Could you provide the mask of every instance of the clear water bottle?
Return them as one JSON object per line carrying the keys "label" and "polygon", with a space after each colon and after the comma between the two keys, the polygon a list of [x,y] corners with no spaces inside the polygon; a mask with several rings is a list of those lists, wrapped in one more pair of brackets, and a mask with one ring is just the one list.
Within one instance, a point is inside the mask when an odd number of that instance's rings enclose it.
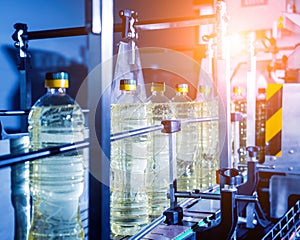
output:
{"label": "clear water bottle", "polygon": [[[200,189],[204,189],[216,184],[216,171],[219,165],[218,156],[218,121],[206,121],[199,124],[199,139],[198,158],[199,164],[196,165],[199,166],[198,174],[199,172],[199,185]],[[198,118],[207,117],[214,117],[218,116],[218,104],[217,100],[213,96],[211,87],[207,86],[201,86],[200,84],[198,91],[196,102],[196,110]]]}
{"label": "clear water bottle", "polygon": [[[69,152],[39,159],[30,163],[30,180],[31,192],[33,200],[33,210],[31,226],[29,233],[29,239],[84,239],[84,233],[80,217],[79,198],[83,192],[84,184],[84,159],[82,150],[77,150]],[[28,120],[31,149],[36,150],[84,140],[84,116],[78,104],[65,92],[68,87],[68,75],[65,71],[55,73],[47,73],[45,83],[48,92],[40,98],[33,106],[29,114]]]}
{"label": "clear water bottle", "polygon": [[[152,158],[148,168],[148,174],[149,180],[147,181],[148,185],[147,189],[149,198],[150,212],[150,218],[155,218],[161,215],[163,211],[169,207],[169,201],[167,197],[167,193],[169,188],[169,150],[168,135],[159,131],[152,132]],[[173,113],[171,102],[169,98],[165,96],[165,82],[153,82],[151,86],[151,96],[147,100],[147,110],[150,122],[150,125],[160,125],[161,121],[165,120],[172,119],[174,112]]]}
{"label": "clear water bottle", "polygon": [[[111,220],[111,230],[112,234],[121,236],[134,235],[143,227],[149,223],[149,204],[146,191],[147,169],[147,165],[150,158],[150,134],[144,134],[131,137],[125,139],[112,142],[111,147]],[[136,86],[136,80],[124,79],[120,81],[121,95],[117,98],[117,102],[111,106],[111,129],[112,133],[128,132],[129,131],[149,126],[147,115],[146,106],[135,94]]]}
{"label": "clear water bottle", "polygon": [[188,84],[178,84],[176,87],[176,94],[171,100],[174,108],[175,114],[176,119],[183,121],[181,125],[181,131],[177,133],[176,153],[177,175],[177,189],[180,191],[191,191],[197,187],[196,159],[197,155],[198,141],[199,134],[198,133],[198,123],[184,123],[184,120],[196,118],[196,113],[191,99],[188,95]]}

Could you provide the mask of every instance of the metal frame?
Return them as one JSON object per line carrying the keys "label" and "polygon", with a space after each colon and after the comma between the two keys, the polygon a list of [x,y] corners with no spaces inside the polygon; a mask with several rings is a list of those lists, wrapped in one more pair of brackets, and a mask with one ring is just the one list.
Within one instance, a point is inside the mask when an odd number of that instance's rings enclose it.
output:
{"label": "metal frame", "polygon": [[[113,67],[112,61],[113,51],[113,2],[109,0],[94,0],[93,6],[87,6],[87,10],[94,7],[99,8],[92,11],[92,16],[91,21],[94,22],[100,21],[101,31],[101,35],[96,35],[92,33],[88,34],[89,56],[88,75],[87,84],[88,96],[87,94],[88,107],[90,110],[89,120],[90,136],[90,167],[89,190],[89,239],[110,239],[110,200],[109,179],[110,139],[110,85],[112,81]],[[98,12],[100,16],[96,15]]]}

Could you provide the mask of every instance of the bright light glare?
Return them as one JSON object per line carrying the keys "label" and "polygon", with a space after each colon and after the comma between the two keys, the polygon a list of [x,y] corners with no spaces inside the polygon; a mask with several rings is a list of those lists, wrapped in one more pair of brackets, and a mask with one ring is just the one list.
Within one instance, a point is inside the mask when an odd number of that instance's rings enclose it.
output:
{"label": "bright light glare", "polygon": [[247,41],[244,37],[237,33],[233,33],[230,37],[231,49],[233,55],[240,54],[244,54],[246,53],[245,44]]}

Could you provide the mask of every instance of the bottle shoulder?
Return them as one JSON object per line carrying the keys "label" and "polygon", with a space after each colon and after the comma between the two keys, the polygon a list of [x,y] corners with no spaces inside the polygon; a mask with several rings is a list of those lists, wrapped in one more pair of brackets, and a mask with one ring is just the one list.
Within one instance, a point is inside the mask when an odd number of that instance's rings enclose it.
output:
{"label": "bottle shoulder", "polygon": [[117,98],[116,103],[117,104],[124,104],[139,103],[143,103],[143,102],[137,95],[133,94],[122,94]]}
{"label": "bottle shoulder", "polygon": [[176,95],[170,100],[173,102],[191,102],[192,101],[188,96],[180,95]]}
{"label": "bottle shoulder", "polygon": [[55,114],[65,115],[69,115],[72,119],[74,115],[75,116],[81,119],[84,119],[84,115],[80,106],[79,105],[73,98],[66,94],[60,96],[47,93],[46,93],[35,102],[30,111],[28,117],[29,122],[34,118],[37,116],[42,117]]}
{"label": "bottle shoulder", "polygon": [[34,103],[33,107],[43,107],[52,106],[69,105],[77,105],[79,106],[75,100],[67,94],[53,94],[47,93],[42,96]]}
{"label": "bottle shoulder", "polygon": [[172,101],[169,98],[164,95],[152,95],[148,98],[147,98],[146,102],[149,103],[169,103]]}

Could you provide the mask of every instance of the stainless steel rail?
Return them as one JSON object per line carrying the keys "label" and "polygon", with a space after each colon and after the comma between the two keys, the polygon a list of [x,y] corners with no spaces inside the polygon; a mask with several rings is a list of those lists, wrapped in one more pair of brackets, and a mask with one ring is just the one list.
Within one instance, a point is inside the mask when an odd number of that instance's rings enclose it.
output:
{"label": "stainless steel rail", "polygon": [[37,159],[45,157],[63,153],[79,149],[85,148],[89,146],[89,142],[83,141],[70,144],[43,149],[36,151],[13,155],[5,155],[0,157],[0,168],[10,166],[14,164],[20,163]]}
{"label": "stainless steel rail", "polygon": [[118,140],[120,140],[134,136],[140,135],[152,132],[163,129],[163,125],[153,125],[155,126],[151,126],[137,129],[126,131],[128,132],[124,132],[113,134],[112,134],[110,139],[112,142]]}
{"label": "stainless steel rail", "polygon": [[[175,18],[169,19],[152,20],[144,21],[140,21],[134,24],[134,27],[138,30],[158,30],[174,28],[192,27],[196,27],[200,25],[204,25],[217,23],[216,22],[216,17],[215,13],[210,15],[204,15],[196,17]],[[122,32],[123,30],[122,24],[114,24],[114,32]]]}
{"label": "stainless steel rail", "polygon": [[[131,130],[124,132],[116,133],[111,135],[110,139],[112,142],[115,141],[120,140],[134,136],[135,136],[164,129],[164,127],[161,123],[161,125],[156,125],[142,128]],[[219,120],[219,118],[217,117],[205,117],[201,118],[197,118],[193,119],[181,120],[180,121],[181,124],[192,123],[200,122],[215,121]]]}
{"label": "stainless steel rail", "polygon": [[[215,194],[203,192],[198,193],[188,192],[176,192],[175,195],[176,197],[189,198],[197,198],[208,199],[217,200],[221,200],[221,195],[219,194]],[[236,195],[235,198],[238,201],[258,202],[258,198],[255,196],[240,195]]]}

